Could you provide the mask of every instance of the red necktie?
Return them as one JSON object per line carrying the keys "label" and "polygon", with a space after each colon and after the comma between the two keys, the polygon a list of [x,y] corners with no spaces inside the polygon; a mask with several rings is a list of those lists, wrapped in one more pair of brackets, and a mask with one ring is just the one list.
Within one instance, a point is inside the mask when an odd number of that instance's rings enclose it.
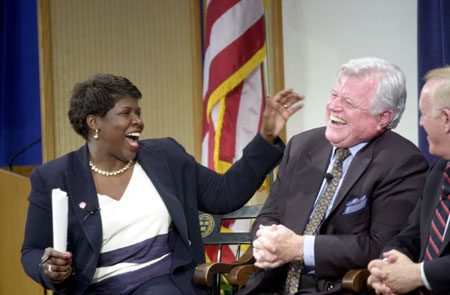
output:
{"label": "red necktie", "polygon": [[[443,180],[441,190],[441,194],[439,198],[439,202],[435,210],[433,218],[431,222],[430,233],[427,246],[425,253],[424,261],[430,261],[439,256],[440,250],[442,244],[447,222],[449,216],[450,202],[450,165],[447,163],[446,170],[443,176]],[[424,287],[420,287],[418,291],[420,295],[431,294],[433,293]]]}
{"label": "red necktie", "polygon": [[444,233],[449,215],[450,203],[450,180],[449,176],[450,172],[450,165],[447,164],[446,170],[443,177],[442,190],[441,195],[439,198],[439,202],[436,208],[431,224],[430,234],[425,254],[424,261],[429,261],[439,256],[440,250],[443,240]]}

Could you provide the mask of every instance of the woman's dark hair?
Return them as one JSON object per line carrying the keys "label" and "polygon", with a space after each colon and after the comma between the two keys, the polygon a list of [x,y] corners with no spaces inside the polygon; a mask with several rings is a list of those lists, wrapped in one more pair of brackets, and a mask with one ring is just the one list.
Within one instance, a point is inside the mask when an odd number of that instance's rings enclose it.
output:
{"label": "woman's dark hair", "polygon": [[77,83],[74,87],[70,101],[70,106],[68,114],[70,122],[74,130],[85,139],[87,139],[89,128],[86,122],[86,117],[91,114],[102,117],[121,99],[127,97],[131,97],[136,99],[140,99],[142,95],[138,88],[134,85],[126,78],[109,74],[98,74],[85,82]]}

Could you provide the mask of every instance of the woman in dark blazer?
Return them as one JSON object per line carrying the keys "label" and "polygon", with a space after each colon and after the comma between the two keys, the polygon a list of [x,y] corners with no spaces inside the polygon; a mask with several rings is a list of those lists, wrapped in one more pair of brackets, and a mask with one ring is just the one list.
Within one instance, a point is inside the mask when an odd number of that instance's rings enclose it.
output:
{"label": "woman in dark blazer", "polygon": [[[278,137],[287,119],[302,106],[292,106],[302,98],[290,90],[283,90],[268,102],[261,131],[244,149],[243,156],[222,176],[200,165],[174,140],[170,138],[139,140],[143,127],[138,100],[141,96],[140,91],[126,78],[110,75],[98,75],[75,86],[70,103],[69,117],[74,130],[86,140],[86,144],[78,150],[51,161],[34,170],[31,176],[32,190],[29,197],[29,208],[22,253],[22,264],[27,274],[45,287],[51,289],[57,294],[164,294],[201,294],[202,290],[193,285],[193,273],[196,265],[205,261],[197,210],[213,213],[224,213],[232,211],[244,205],[261,184],[266,174],[275,167],[282,155],[284,146]],[[51,191],[57,188],[67,192],[69,202],[68,221],[67,252],[63,253],[53,249]]]}

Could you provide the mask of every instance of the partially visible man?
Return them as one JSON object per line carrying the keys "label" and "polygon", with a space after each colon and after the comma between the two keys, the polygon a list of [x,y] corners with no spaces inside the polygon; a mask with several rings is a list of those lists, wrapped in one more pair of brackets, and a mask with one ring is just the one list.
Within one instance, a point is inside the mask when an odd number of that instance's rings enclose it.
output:
{"label": "partially visible man", "polygon": [[378,294],[408,293],[419,287],[419,293],[427,294],[431,290],[433,294],[450,294],[450,235],[448,231],[450,202],[450,66],[430,71],[425,77],[426,82],[421,92],[419,106],[421,112],[420,123],[428,134],[429,153],[442,158],[436,161],[430,170],[422,197],[416,206],[409,219],[408,226],[389,242],[383,250],[385,259],[378,259],[371,261],[368,267],[371,273],[368,283],[372,285]]}
{"label": "partially visible man", "polygon": [[250,279],[247,285],[237,294],[295,294],[299,291],[306,292],[339,292],[341,278],[349,269],[366,267],[367,263],[379,254],[382,248],[404,225],[422,191],[428,166],[423,156],[414,144],[389,129],[396,127],[403,112],[406,98],[405,77],[399,68],[383,60],[375,58],[363,58],[350,61],[342,66],[326,107],[326,126],[301,133],[291,139],[281,163],[277,178],[264,207],[253,225],[255,265],[260,268]]}

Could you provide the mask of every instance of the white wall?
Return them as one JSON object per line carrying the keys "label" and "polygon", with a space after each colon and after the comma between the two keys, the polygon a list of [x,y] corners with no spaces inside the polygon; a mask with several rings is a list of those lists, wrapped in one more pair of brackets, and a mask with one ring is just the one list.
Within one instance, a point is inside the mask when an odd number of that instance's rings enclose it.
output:
{"label": "white wall", "polygon": [[412,141],[417,145],[418,139],[417,92],[417,10],[416,1],[408,0],[379,0],[375,1],[349,0],[283,0],[283,27],[285,70],[285,86],[294,88],[298,92],[306,96],[305,107],[288,122],[287,129],[287,135],[288,139],[301,131],[324,125],[325,121],[325,105],[335,81],[338,68],[349,59],[368,56],[376,56],[387,60],[399,66],[404,72],[407,78],[407,86],[408,96],[406,108],[400,123],[395,130]]}

